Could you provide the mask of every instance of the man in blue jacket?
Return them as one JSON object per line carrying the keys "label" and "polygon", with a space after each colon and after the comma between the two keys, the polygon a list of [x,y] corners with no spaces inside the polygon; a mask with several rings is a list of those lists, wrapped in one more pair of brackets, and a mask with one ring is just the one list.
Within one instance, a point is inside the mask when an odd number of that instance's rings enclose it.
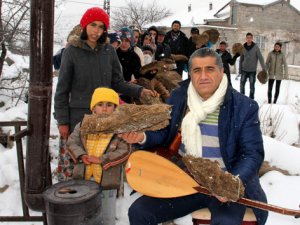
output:
{"label": "man in blue jacket", "polygon": [[[222,58],[214,50],[207,48],[202,48],[195,51],[189,59],[189,72],[191,79],[183,81],[178,89],[174,90],[168,102],[172,107],[171,121],[168,127],[159,131],[152,132],[123,134],[123,138],[130,143],[140,143],[142,148],[150,148],[157,145],[169,146],[181,126],[182,137],[181,154],[189,154],[199,157],[207,158],[219,161],[222,168],[232,174],[239,177],[245,188],[245,197],[255,200],[266,202],[266,196],[259,182],[258,172],[264,158],[263,142],[258,115],[258,106],[256,102],[233,89],[228,83],[227,76],[223,74]],[[231,201],[221,196],[210,197],[203,194],[194,194],[188,196],[164,199],[142,196],[131,205],[128,212],[131,225],[152,225],[184,216],[198,209],[207,207],[212,212],[211,225],[241,225],[246,207]],[[253,209],[258,225],[265,225],[268,213],[257,209]]]}

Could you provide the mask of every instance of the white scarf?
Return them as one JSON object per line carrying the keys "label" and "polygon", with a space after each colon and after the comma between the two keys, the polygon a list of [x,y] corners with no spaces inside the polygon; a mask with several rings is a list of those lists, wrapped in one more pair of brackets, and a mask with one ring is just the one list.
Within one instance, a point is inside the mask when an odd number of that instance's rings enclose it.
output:
{"label": "white scarf", "polygon": [[223,102],[227,87],[227,77],[223,76],[222,80],[218,88],[215,92],[211,97],[204,101],[197,92],[193,85],[191,81],[188,88],[188,93],[187,104],[190,110],[183,119],[182,124],[182,141],[185,146],[186,153],[192,155],[196,157],[202,157],[202,138],[199,123],[205,119],[207,115],[217,110],[217,109]]}

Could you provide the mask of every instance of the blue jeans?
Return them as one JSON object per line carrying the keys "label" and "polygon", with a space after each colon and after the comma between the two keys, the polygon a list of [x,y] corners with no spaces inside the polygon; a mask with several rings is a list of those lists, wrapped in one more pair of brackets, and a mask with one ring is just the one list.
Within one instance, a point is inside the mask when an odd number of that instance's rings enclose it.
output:
{"label": "blue jeans", "polygon": [[250,93],[249,97],[252,99],[254,99],[255,87],[256,75],[256,71],[252,72],[250,72],[242,71],[240,83],[240,93],[245,94],[245,84],[248,78],[249,78],[250,86]]}
{"label": "blue jeans", "polygon": [[199,209],[208,207],[211,212],[211,225],[241,225],[246,208],[246,207],[242,205],[235,203],[223,203],[219,202],[216,198],[202,194],[195,194],[186,196],[174,198],[156,198],[145,196],[139,198],[130,206],[128,214],[130,223],[130,225],[156,225],[159,223],[171,220],[182,217]]}

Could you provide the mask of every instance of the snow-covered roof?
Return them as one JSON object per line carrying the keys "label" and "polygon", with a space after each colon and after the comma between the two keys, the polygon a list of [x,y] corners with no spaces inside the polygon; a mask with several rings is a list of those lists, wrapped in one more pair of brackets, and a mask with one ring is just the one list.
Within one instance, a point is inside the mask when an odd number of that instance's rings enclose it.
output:
{"label": "snow-covered roof", "polygon": [[248,4],[261,5],[266,5],[277,1],[279,0],[236,0],[236,2]]}
{"label": "snow-covered roof", "polygon": [[219,19],[225,19],[229,17],[231,8],[230,3],[227,3],[226,5],[219,9],[214,16]]}
{"label": "snow-covered roof", "polygon": [[152,25],[157,26],[161,26],[170,27],[172,23],[174,20],[178,20],[181,22],[181,26],[184,27],[188,27],[196,25],[205,24],[205,19],[218,19],[213,15],[220,9],[216,7],[216,8],[211,10],[210,11],[208,7],[201,7],[203,8],[192,9],[189,13],[187,10],[181,11],[163,19],[160,21],[153,23],[152,22],[150,26]]}
{"label": "snow-covered roof", "polygon": [[[191,27],[197,25],[205,25],[207,20],[213,21],[218,20],[224,20],[229,17],[230,13],[230,1],[227,1],[226,4],[221,5],[219,3],[217,8],[214,4],[214,10],[209,10],[208,6],[195,9],[193,9],[188,13],[187,10],[181,11],[163,19],[162,20],[145,26],[146,27],[150,27],[151,25],[165,27],[170,27],[174,20],[180,20],[182,27]],[[236,0],[236,2],[244,4],[248,4],[265,6],[273,3],[279,0]],[[295,9],[300,10],[300,0],[291,0],[291,4]]]}

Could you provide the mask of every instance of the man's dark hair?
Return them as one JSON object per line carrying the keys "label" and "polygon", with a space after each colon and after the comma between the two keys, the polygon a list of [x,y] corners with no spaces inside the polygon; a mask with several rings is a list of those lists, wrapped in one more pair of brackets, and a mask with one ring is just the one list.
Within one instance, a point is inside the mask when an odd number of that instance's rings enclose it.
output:
{"label": "man's dark hair", "polygon": [[223,67],[223,65],[222,60],[219,54],[214,50],[210,48],[206,47],[198,49],[197,50],[193,52],[193,53],[190,57],[188,62],[189,70],[189,74],[191,74],[192,62],[193,58],[199,57],[200,58],[208,57],[212,57],[216,59],[216,64],[221,70]]}
{"label": "man's dark hair", "polygon": [[252,36],[253,38],[253,34],[249,32],[246,34],[246,38],[248,36]]}
{"label": "man's dark hair", "polygon": [[277,45],[281,47],[282,47],[282,43],[278,42],[277,41],[274,45],[274,46]]}
{"label": "man's dark hair", "polygon": [[175,20],[173,21],[171,26],[173,26],[173,24],[176,24],[174,23],[179,24],[180,28],[181,26],[181,22],[177,20]]}
{"label": "man's dark hair", "polygon": [[[105,24],[104,27],[103,33],[97,41],[98,43],[102,44],[106,43],[108,35],[107,30]],[[85,27],[82,32],[80,36],[80,37],[82,40],[86,40],[88,39],[87,30],[86,32],[86,27]]]}
{"label": "man's dark hair", "polygon": [[226,45],[227,47],[227,43],[225,41],[221,41],[220,44],[221,45]]}
{"label": "man's dark hair", "polygon": [[147,31],[149,34],[151,30],[155,31],[157,35],[158,33],[158,29],[154,26],[150,26],[147,30]]}
{"label": "man's dark hair", "polygon": [[190,33],[195,34],[199,34],[199,29],[196,27],[192,27]]}

